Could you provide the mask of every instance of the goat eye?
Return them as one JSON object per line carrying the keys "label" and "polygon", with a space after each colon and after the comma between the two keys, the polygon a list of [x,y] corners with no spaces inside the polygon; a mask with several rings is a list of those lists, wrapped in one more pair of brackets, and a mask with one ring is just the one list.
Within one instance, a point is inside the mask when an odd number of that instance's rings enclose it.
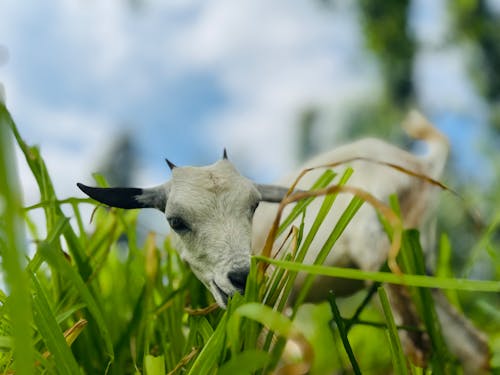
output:
{"label": "goat eye", "polygon": [[180,233],[189,231],[190,229],[186,223],[185,224],[184,220],[178,217],[170,217],[172,218],[168,218],[168,221],[170,226],[175,232]]}

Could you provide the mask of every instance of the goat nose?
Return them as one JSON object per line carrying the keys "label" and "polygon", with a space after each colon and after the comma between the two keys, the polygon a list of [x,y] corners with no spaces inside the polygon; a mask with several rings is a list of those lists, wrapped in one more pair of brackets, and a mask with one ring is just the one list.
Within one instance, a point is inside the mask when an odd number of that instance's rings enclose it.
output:
{"label": "goat nose", "polygon": [[227,276],[229,280],[236,289],[242,294],[244,293],[247,279],[249,273],[249,269],[247,268],[243,268],[241,269],[237,269],[229,272]]}

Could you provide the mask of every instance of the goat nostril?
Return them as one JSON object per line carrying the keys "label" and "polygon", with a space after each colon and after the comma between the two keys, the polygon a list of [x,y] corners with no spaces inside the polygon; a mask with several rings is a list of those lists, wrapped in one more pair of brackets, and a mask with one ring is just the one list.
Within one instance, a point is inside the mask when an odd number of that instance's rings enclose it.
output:
{"label": "goat nostril", "polygon": [[239,269],[231,271],[228,274],[228,278],[234,287],[240,291],[240,293],[244,293],[247,279],[249,273],[249,269],[247,268],[243,268],[245,269]]}

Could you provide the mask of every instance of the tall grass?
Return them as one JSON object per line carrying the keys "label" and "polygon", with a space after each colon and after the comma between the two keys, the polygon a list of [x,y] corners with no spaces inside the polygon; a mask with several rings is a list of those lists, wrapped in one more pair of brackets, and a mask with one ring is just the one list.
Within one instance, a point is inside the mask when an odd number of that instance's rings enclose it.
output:
{"label": "tall grass", "polygon": [[[213,307],[213,299],[181,260],[167,237],[159,247],[153,232],[138,246],[136,236],[137,212],[98,208],[93,216],[93,229],[87,230],[79,208],[83,205],[94,205],[90,199],[58,199],[39,149],[25,144],[5,107],[0,104],[0,248],[6,287],[0,294],[0,374],[56,373],[61,374],[183,374],[261,374],[273,371],[320,374],[342,371],[357,373],[385,374],[392,369],[397,373],[425,373],[406,362],[396,331],[403,329],[425,329],[438,349],[437,355],[447,352],[435,320],[429,288],[445,288],[449,290],[491,293],[500,292],[500,281],[475,281],[450,278],[445,264],[440,263],[441,277],[424,276],[418,232],[404,232],[399,261],[406,274],[396,275],[386,271],[371,272],[322,266],[324,259],[364,201],[356,195],[325,244],[314,265],[301,264],[316,233],[341,190],[332,191],[325,200],[312,228],[306,234],[303,225],[291,229],[293,221],[302,219],[313,197],[300,201],[288,217],[283,218],[279,233],[291,233],[289,245],[278,258],[254,257],[245,296],[234,296],[225,311]],[[408,285],[425,327],[396,327],[383,288],[378,291],[383,308],[383,315],[368,303],[376,296],[380,282]],[[301,304],[316,275],[375,281],[374,287],[347,300],[331,297],[325,304]],[[23,207],[18,193],[20,189],[15,168],[14,141],[22,152],[39,188],[41,199],[36,206]],[[500,318],[492,305],[485,304],[482,311],[491,317],[493,365],[500,366],[499,332]],[[292,307],[285,306],[298,271],[309,273],[302,295]],[[330,171],[325,172],[312,188],[318,191],[334,181],[341,187],[347,184],[352,170],[348,169],[341,177]],[[456,364],[446,355],[430,360],[431,372],[442,373]],[[33,210],[43,211],[46,228],[38,228],[30,218]],[[35,248],[33,256],[27,253],[26,229]],[[291,339],[301,351],[284,351],[286,341]],[[105,185],[105,179],[96,175],[97,184]],[[273,271],[261,272],[269,264],[274,264]]]}

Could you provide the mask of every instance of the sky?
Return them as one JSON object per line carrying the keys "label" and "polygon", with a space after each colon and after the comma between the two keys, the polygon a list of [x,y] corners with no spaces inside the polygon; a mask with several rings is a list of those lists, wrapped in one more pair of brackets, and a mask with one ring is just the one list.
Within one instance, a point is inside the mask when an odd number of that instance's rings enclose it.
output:
{"label": "sky", "polygon": [[[165,156],[180,166],[208,164],[220,158],[224,147],[243,174],[269,183],[296,165],[297,123],[301,112],[309,106],[328,108],[331,134],[341,133],[347,110],[371,101],[382,93],[376,62],[363,47],[363,37],[353,2],[335,0],[330,7],[319,1],[291,0],[234,0],[104,1],[62,0],[28,3],[16,0],[0,0],[0,83],[3,87],[7,105],[26,141],[40,146],[60,198],[83,195],[75,187],[76,182],[92,183],[92,175],[120,130],[127,130],[135,140],[139,154],[138,186],[153,186],[169,177],[164,161]],[[411,11],[411,27],[422,45],[414,72],[422,110],[447,134],[457,149],[472,149],[470,153],[460,153],[461,163],[472,170],[484,125],[484,107],[467,77],[467,66],[463,49],[457,47],[437,48],[446,37],[449,22],[446,18],[445,0],[414,0]],[[21,159],[19,166],[26,204],[37,203],[37,187]],[[491,0],[491,4],[500,11],[500,0]]]}

